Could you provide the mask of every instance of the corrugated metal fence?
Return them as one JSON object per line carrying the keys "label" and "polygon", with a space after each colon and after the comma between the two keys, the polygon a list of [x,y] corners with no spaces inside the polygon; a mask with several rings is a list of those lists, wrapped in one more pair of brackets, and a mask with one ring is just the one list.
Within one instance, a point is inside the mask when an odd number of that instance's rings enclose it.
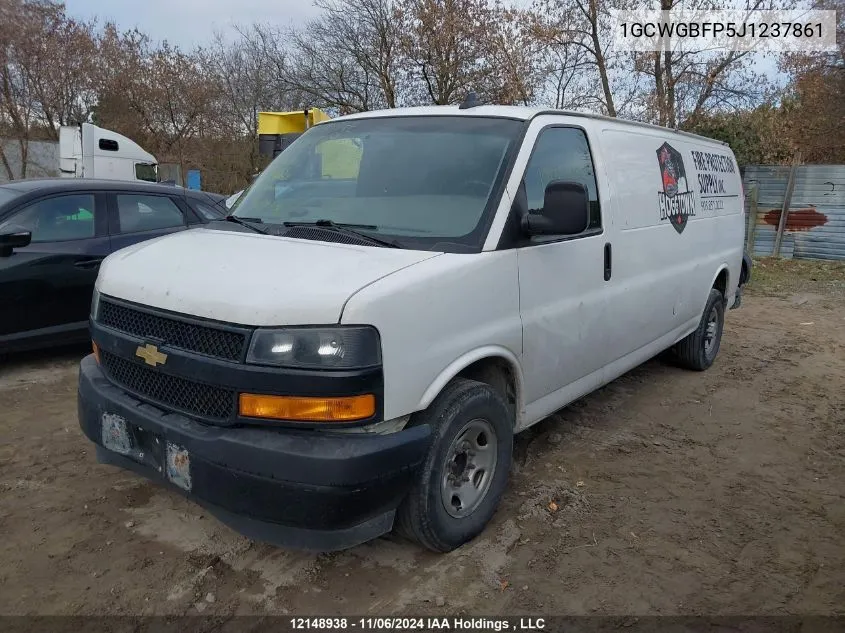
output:
{"label": "corrugated metal fence", "polygon": [[[845,260],[845,165],[801,165],[796,168],[794,189],[791,198],[780,250],[780,256],[808,259],[830,259]],[[757,208],[756,225],[752,226],[751,216],[746,227],[746,245],[750,230],[754,233],[753,255],[758,256],[772,256],[776,233],[788,185],[791,166],[748,165],[744,170],[744,184],[746,196],[746,210],[750,212],[754,205],[755,195]]]}
{"label": "corrugated metal fence", "polygon": [[[58,177],[59,173],[59,143],[52,141],[29,141],[27,149],[27,161],[26,178],[32,178]],[[17,140],[8,138],[0,138],[0,146],[2,146],[4,155],[12,171],[12,179],[22,178],[22,164],[20,148]],[[5,168],[0,163],[0,183],[8,181],[9,177]]]}

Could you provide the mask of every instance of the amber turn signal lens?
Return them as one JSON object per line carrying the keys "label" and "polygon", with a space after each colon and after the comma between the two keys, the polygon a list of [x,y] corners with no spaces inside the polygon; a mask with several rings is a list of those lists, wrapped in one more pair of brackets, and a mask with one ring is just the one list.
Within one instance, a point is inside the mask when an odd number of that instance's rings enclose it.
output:
{"label": "amber turn signal lens", "polygon": [[347,397],[323,398],[280,396],[242,393],[239,397],[239,411],[241,416],[259,418],[319,422],[345,422],[367,419],[375,414],[375,396],[370,394]]}
{"label": "amber turn signal lens", "polygon": [[92,348],[93,354],[97,363],[100,364],[100,358],[99,349],[97,345],[93,340],[92,343]]}

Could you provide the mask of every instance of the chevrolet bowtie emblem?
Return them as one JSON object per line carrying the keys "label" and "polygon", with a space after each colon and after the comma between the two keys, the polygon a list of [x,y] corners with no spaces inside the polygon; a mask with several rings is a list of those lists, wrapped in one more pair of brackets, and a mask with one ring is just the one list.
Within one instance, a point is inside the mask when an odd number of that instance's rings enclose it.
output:
{"label": "chevrolet bowtie emblem", "polygon": [[136,355],[144,360],[146,364],[154,367],[160,364],[164,364],[168,358],[167,354],[160,352],[156,346],[149,344],[137,347]]}

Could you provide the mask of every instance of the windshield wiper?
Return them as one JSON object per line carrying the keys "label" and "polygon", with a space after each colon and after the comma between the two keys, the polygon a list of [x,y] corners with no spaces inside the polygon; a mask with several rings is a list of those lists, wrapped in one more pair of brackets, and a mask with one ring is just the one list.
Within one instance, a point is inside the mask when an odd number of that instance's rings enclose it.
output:
{"label": "windshield wiper", "polygon": [[314,226],[334,230],[338,232],[356,236],[386,247],[397,248],[402,248],[398,242],[392,240],[388,240],[376,237],[361,231],[377,231],[379,226],[373,225],[359,224],[339,223],[326,219],[320,219],[312,222],[298,221],[286,221],[282,223],[285,227],[308,226]]}
{"label": "windshield wiper", "polygon": [[263,223],[262,218],[243,218],[232,215],[227,215],[222,219],[225,221],[233,222],[249,228],[258,233],[268,235],[267,231],[252,224],[254,222]]}

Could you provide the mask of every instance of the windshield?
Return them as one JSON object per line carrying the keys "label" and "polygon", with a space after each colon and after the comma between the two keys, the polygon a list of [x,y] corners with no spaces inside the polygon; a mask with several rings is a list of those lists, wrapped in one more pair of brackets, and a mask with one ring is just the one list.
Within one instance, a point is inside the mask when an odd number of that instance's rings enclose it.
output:
{"label": "windshield", "polygon": [[135,163],[135,176],[137,180],[152,182],[157,182],[157,173],[156,164],[144,163]]}
{"label": "windshield", "polygon": [[524,122],[499,118],[442,116],[404,117],[399,116],[323,123],[309,130],[282,152],[234,204],[233,215],[270,224],[314,222],[322,220],[363,226],[379,237],[389,236],[404,248],[429,248],[447,242],[479,249],[486,233],[506,166],[519,141]]}

